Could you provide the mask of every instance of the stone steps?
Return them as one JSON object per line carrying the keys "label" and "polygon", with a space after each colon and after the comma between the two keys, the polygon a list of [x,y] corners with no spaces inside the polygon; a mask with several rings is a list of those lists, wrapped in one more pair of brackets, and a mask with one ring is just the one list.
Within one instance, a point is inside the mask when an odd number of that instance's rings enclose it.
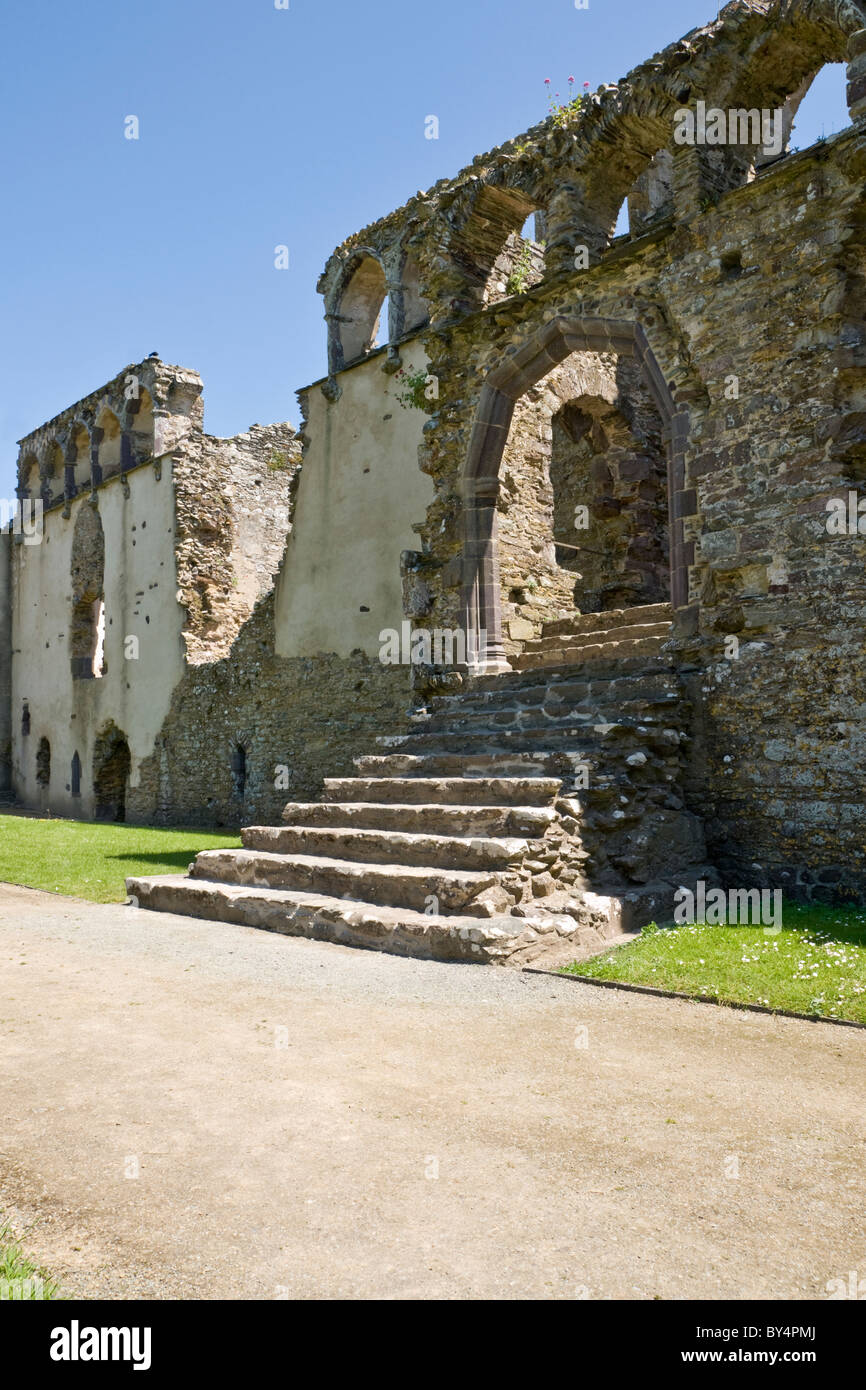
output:
{"label": "stone steps", "polygon": [[[610,725],[598,723],[599,716],[587,714],[581,719],[564,719],[558,722],[551,720],[542,726],[535,724],[504,728],[481,725],[448,733],[440,728],[429,732],[414,730],[403,736],[377,740],[384,749],[421,755],[428,752],[435,754],[456,753],[507,759],[511,753],[528,753],[537,748],[541,754],[553,754],[561,750],[588,750],[597,747]],[[619,721],[619,727],[626,727],[625,721]]]}
{"label": "stone steps", "polygon": [[[532,759],[540,773],[553,773],[566,780],[579,767],[592,769],[604,776],[613,754],[618,753],[624,759],[634,754],[644,754],[638,762],[671,755],[679,750],[686,737],[681,729],[670,727],[668,721],[658,720],[639,724],[622,721],[605,725],[598,724],[582,730],[571,728],[555,748],[546,745],[557,741],[537,739],[543,745],[535,754],[521,754],[521,758]],[[434,735],[406,738],[399,751],[363,756],[363,771],[389,775],[396,779],[427,778],[437,773],[445,775],[462,767],[467,781],[476,770],[486,777],[492,770],[510,765],[514,754],[498,746],[499,739],[486,740],[482,735],[475,735],[476,746],[485,747],[485,752],[469,752],[473,742],[469,735]],[[537,731],[526,731],[533,742]]]}
{"label": "stone steps", "polygon": [[[551,806],[525,806],[390,802],[372,802],[331,802],[289,803],[283,811],[283,820],[291,826],[316,826],[332,829],[390,831],[428,835],[487,835],[497,837],[542,837],[557,815]],[[401,790],[404,784],[398,779],[393,779]]]}
{"label": "stone steps", "polygon": [[552,636],[564,633],[581,633],[602,629],[609,631],[637,624],[672,622],[672,610],[668,602],[659,604],[634,606],[623,610],[613,610],[573,615],[544,623],[543,632]]}
{"label": "stone steps", "polygon": [[[354,778],[329,778],[324,781],[325,794],[332,802],[396,805],[402,803],[494,808],[519,807],[545,807],[551,804],[561,786],[561,778],[554,776],[496,776],[470,775],[441,777],[424,775],[423,767],[429,760],[397,758],[401,771],[392,776],[365,776]],[[383,756],[374,756],[372,760],[377,766],[391,767],[394,760]],[[411,775],[402,769],[406,762],[423,764]],[[449,758],[452,768],[461,764]],[[356,764],[368,760],[356,759]]]}
{"label": "stone steps", "polygon": [[601,646],[611,642],[618,644],[641,639],[650,639],[662,642],[670,637],[670,621],[658,623],[636,623],[613,628],[602,627],[579,633],[572,631],[550,633],[545,625],[542,637],[525,641],[523,652],[535,654],[572,648],[579,649]]}
{"label": "stone steps", "polygon": [[[469,676],[465,688],[467,695],[479,693],[525,687],[527,682],[536,683],[550,679],[559,682],[572,681],[605,682],[624,678],[644,679],[672,677],[676,672],[669,658],[662,655],[627,658],[621,655],[593,662],[587,673],[568,662],[543,662],[524,670],[518,669],[493,675]],[[448,699],[454,696],[442,696],[437,698]]]}
{"label": "stone steps", "polygon": [[511,746],[525,745],[524,752],[546,740],[550,749],[568,744],[571,737],[591,742],[603,737],[613,724],[621,728],[644,728],[666,723],[681,711],[681,701],[661,695],[654,701],[640,701],[614,706],[614,718],[610,717],[611,706],[601,710],[595,704],[575,708],[568,703],[551,701],[544,707],[498,709],[495,705],[485,709],[472,709],[466,714],[458,713],[450,720],[447,712],[439,712],[428,717],[416,716],[406,734],[380,740],[383,749],[431,748],[443,753],[455,747],[461,739],[471,738],[479,752],[498,743],[500,752],[506,753]]}
{"label": "stone steps", "polygon": [[241,833],[244,849],[267,852],[281,856],[323,856],[329,859],[348,859],[358,863],[407,865],[484,871],[505,868],[520,862],[535,849],[543,849],[543,841],[528,840],[524,837],[450,836],[393,829],[324,828],[320,827],[287,825],[282,827],[262,826],[245,828]]}
{"label": "stone steps", "polygon": [[[491,919],[466,916],[443,916],[397,907],[349,901],[322,894],[288,891],[165,875],[127,879],[127,891],[141,908],[245,926],[407,956],[457,961],[472,960],[496,961],[509,958],[523,946],[529,948],[538,937],[527,921],[514,917]],[[570,936],[574,930],[574,920],[566,917],[561,924],[561,935]],[[598,936],[596,949],[604,947],[604,938]]]}
{"label": "stone steps", "polygon": [[[423,747],[425,740],[434,747],[437,740],[471,737],[480,740],[505,739],[502,750],[524,738],[530,745],[549,736],[560,744],[570,735],[591,739],[601,735],[596,733],[610,727],[610,714],[593,704],[575,707],[567,702],[551,700],[546,706],[512,707],[505,708],[491,704],[486,708],[473,708],[464,714],[456,708],[452,718],[444,710],[428,716],[415,715],[408,733],[398,738],[391,737],[381,742],[385,748]],[[681,702],[675,697],[661,695],[655,700],[646,699],[617,705],[616,725],[638,727],[665,722],[669,709],[677,712]],[[444,741],[437,744],[443,751],[449,746]]]}
{"label": "stone steps", "polygon": [[513,668],[520,671],[547,666],[579,666],[583,669],[597,665],[608,668],[620,662],[657,656],[660,652],[663,642],[669,638],[671,632],[666,628],[663,636],[649,636],[620,641],[609,637],[597,644],[579,644],[565,634],[549,648],[545,646],[541,651],[523,651],[511,659]]}
{"label": "stone steps", "polygon": [[540,637],[527,640],[519,652],[511,658],[512,669],[517,672],[574,666],[590,671],[614,671],[624,669],[627,664],[637,664],[661,658],[663,645],[671,635],[672,610],[668,604],[655,604],[595,613],[570,615],[544,623]]}
{"label": "stone steps", "polygon": [[[556,963],[598,949],[617,932],[632,930],[671,910],[676,885],[710,877],[700,824],[686,809],[680,787],[689,710],[670,662],[633,651],[635,627],[649,627],[656,646],[667,632],[664,622],[641,622],[649,610],[624,610],[603,618],[621,638],[597,644],[607,654],[588,671],[543,665],[561,634],[545,634],[538,669],[470,679],[458,693],[436,697],[410,718],[408,731],[378,740],[379,749],[355,758],[357,776],[325,779],[322,801],[288,803],[279,826],[249,826],[242,831],[243,849],[201,851],[189,875],[130,879],[127,886],[140,905],[366,947],[445,959]],[[590,637],[599,632],[597,615],[580,615],[577,631]],[[610,654],[613,648],[632,651],[627,659]],[[574,619],[561,640],[573,642]]]}
{"label": "stone steps", "polygon": [[349,859],[297,854],[289,855],[249,850],[220,849],[203,851],[198,854],[191,870],[191,877],[209,881],[323,894],[329,896],[423,911],[429,900],[436,900],[437,907],[449,912],[466,913],[484,890],[496,887],[501,879],[495,870],[473,871],[459,869],[389,863],[354,862]]}
{"label": "stone steps", "polygon": [[615,709],[621,713],[682,705],[683,697],[676,675],[668,666],[647,672],[586,677],[572,669],[540,668],[499,676],[498,683],[484,684],[491,678],[475,678],[467,688],[456,694],[434,696],[428,700],[425,708],[410,715],[409,728],[466,725],[481,715],[505,716],[516,711],[528,715],[535,710],[537,718]]}
{"label": "stone steps", "polygon": [[568,754],[545,750],[535,752],[494,750],[475,753],[452,751],[435,752],[431,750],[423,753],[398,752],[364,755],[354,760],[359,772],[374,777],[422,778],[426,780],[466,778],[482,778],[487,781],[530,777],[549,778],[557,775],[559,769],[571,766]]}

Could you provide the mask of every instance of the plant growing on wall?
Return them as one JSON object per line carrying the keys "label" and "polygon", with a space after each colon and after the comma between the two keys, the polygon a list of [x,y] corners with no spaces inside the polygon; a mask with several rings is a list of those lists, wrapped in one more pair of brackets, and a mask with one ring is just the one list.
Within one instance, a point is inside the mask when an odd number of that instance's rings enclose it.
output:
{"label": "plant growing on wall", "polygon": [[526,290],[532,262],[532,242],[526,239],[523,243],[518,257],[506,282],[506,290],[509,295],[521,294]]}
{"label": "plant growing on wall", "polygon": [[582,109],[590,104],[589,82],[584,82],[583,87],[583,93],[578,96],[574,96],[574,77],[569,75],[568,82],[569,94],[566,102],[560,102],[560,93],[550,93],[550,78],[544,79],[547,92],[549,115],[555,125],[560,128],[564,128],[579,114]]}
{"label": "plant growing on wall", "polygon": [[425,410],[429,410],[430,398],[427,393],[429,377],[427,370],[423,368],[413,372],[407,372],[404,368],[400,368],[395,375],[395,381],[399,386],[397,393],[397,399],[403,408],[409,409],[414,408]]}

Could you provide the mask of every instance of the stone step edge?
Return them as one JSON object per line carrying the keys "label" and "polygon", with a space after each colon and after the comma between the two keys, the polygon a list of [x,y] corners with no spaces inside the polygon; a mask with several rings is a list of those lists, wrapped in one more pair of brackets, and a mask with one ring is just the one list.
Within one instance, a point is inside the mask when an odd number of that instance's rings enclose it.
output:
{"label": "stone step edge", "polygon": [[609,609],[583,613],[575,612],[562,617],[548,620],[543,624],[542,630],[581,630],[580,624],[584,622],[598,622],[600,627],[603,621],[611,623],[613,629],[619,626],[631,625],[637,623],[642,619],[646,622],[673,621],[673,610],[669,601],[642,605],[633,605],[623,609]]}
{"label": "stone step edge", "polygon": [[[194,861],[195,866],[231,860],[246,864],[255,859],[266,861],[264,867],[273,862],[275,868],[282,865],[352,876],[359,872],[393,879],[395,869],[406,879],[446,876],[456,884],[471,888],[475,884],[482,888],[498,875],[507,874],[513,866],[505,864],[481,869],[471,870],[430,865],[418,865],[381,861],[362,861],[317,854],[283,853],[243,847],[237,848],[200,850]],[[207,878],[205,874],[196,873],[195,879]]]}
{"label": "stone step edge", "polygon": [[642,624],[632,623],[609,629],[600,628],[583,631],[566,630],[552,633],[543,631],[539,637],[528,638],[524,645],[524,651],[540,651],[550,647],[566,649],[588,646],[617,646],[628,641],[663,640],[671,636],[671,624],[667,622],[650,622]]}
{"label": "stone step edge", "polygon": [[[427,803],[369,802],[324,800],[309,802],[289,802],[281,814],[284,819],[289,813],[294,814],[323,809],[346,812],[359,811],[367,812],[376,807],[397,813],[404,811],[412,815],[424,811],[448,813],[478,812],[493,813],[499,812],[517,817],[522,814],[539,814],[551,809],[545,806],[516,804],[488,804],[431,802]],[[296,826],[295,822],[283,819],[285,827],[308,828],[303,822]],[[366,828],[349,826],[343,827],[335,826],[319,828],[356,830]],[[393,782],[406,782],[404,778],[388,779],[369,779]],[[561,779],[552,779],[559,787]]]}
{"label": "stone step edge", "polygon": [[[537,940],[533,919],[511,917],[479,918],[426,914],[410,908],[398,908],[310,892],[231,884],[176,875],[128,877],[125,889],[137,908],[235,924],[340,944],[423,958],[498,963]],[[581,927],[566,914],[549,917],[558,937],[574,938]],[[193,905],[212,910],[198,913],[186,910]]]}
{"label": "stone step edge", "polygon": [[[260,835],[267,839],[295,833],[325,836],[344,836],[363,844],[371,844],[383,838],[397,849],[404,843],[408,849],[429,849],[447,852],[453,845],[458,851],[475,845],[481,854],[491,848],[502,853],[504,862],[524,856],[530,857],[543,840],[543,836],[516,836],[476,833],[464,836],[431,832],[346,826],[342,827],[286,824],[280,825],[250,825],[242,828],[241,835]],[[284,853],[274,850],[281,857],[304,857],[304,851]],[[263,848],[248,845],[244,841],[242,848],[264,853]],[[379,861],[363,861],[375,864]],[[313,858],[322,857],[314,853]],[[392,861],[381,861],[388,865]]]}
{"label": "stone step edge", "polygon": [[[563,679],[580,678],[584,663],[563,662],[558,664],[544,665],[540,663],[533,667],[522,670],[518,668],[503,673],[470,675],[466,678],[465,687],[466,692],[480,692],[494,689],[504,691],[530,676],[535,676],[541,671],[545,671],[545,682],[560,674]],[[679,666],[667,655],[643,656],[630,655],[614,658],[607,658],[607,670],[591,670],[591,678],[596,680],[625,678],[630,675],[649,676],[670,673],[673,677],[678,674]],[[515,662],[519,658],[515,656],[508,659]]]}

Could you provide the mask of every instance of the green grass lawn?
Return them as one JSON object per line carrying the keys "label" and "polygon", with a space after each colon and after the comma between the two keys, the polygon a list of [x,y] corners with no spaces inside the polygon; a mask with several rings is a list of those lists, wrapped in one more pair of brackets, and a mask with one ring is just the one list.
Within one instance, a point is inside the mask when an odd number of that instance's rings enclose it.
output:
{"label": "green grass lawn", "polygon": [[104,822],[97,823],[0,815],[0,881],[102,902],[125,900],[125,877],[184,872],[199,850],[241,846],[238,836],[212,831],[156,828]]}
{"label": "green grass lawn", "polygon": [[35,1264],[23,1251],[7,1223],[0,1221],[0,1301],[14,1300],[29,1301],[49,1301],[60,1297],[57,1284],[46,1271]]}
{"label": "green grass lawn", "polygon": [[759,926],[715,925],[698,924],[669,927],[647,926],[634,942],[565,968],[562,972],[661,988],[716,999],[726,1003],[749,1003],[814,1015],[866,1022],[866,910],[785,904],[782,930],[772,935]]}

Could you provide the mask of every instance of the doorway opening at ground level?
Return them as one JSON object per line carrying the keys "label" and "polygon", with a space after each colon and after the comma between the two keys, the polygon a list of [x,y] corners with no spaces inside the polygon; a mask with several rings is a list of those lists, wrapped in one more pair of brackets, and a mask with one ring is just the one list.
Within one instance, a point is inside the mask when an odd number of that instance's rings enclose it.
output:
{"label": "doorway opening at ground level", "polygon": [[94,754],[94,775],[95,819],[122,823],[126,816],[126,802],[130,764],[130,750],[125,736],[115,725],[109,725],[98,738]]}

